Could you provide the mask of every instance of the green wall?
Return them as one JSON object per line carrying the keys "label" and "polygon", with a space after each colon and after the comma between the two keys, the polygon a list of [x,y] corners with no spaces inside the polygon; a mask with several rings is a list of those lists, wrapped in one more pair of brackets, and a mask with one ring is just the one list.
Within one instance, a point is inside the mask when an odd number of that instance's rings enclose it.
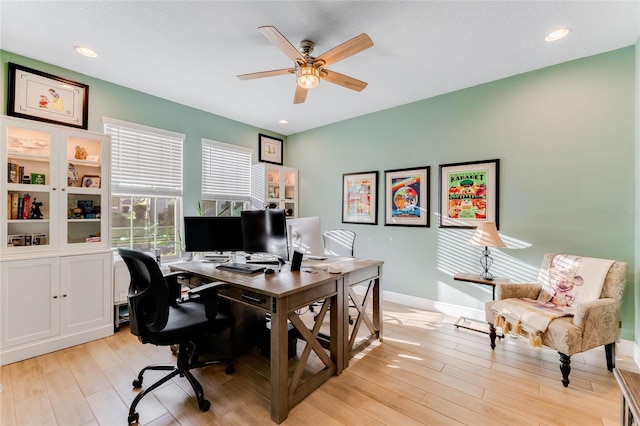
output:
{"label": "green wall", "polygon": [[[450,305],[480,310],[491,295],[489,289],[451,280],[456,272],[479,272],[480,249],[467,245],[471,230],[438,228],[438,164],[500,158],[500,233],[511,249],[494,250],[494,273],[516,281],[533,280],[544,252],[564,252],[626,261],[635,272],[635,130],[634,111],[635,47],[630,47],[489,83],[286,137],[285,163],[300,170],[300,216],[320,215],[323,229],[343,227],[357,231],[356,255],[385,260],[384,286],[387,291],[431,300],[443,306]],[[195,214],[195,205],[200,196],[200,137],[251,147],[257,152],[257,133],[273,133],[0,50],[3,69],[2,100],[6,106],[7,62],[13,62],[90,85],[89,130],[102,131],[102,115],[186,134],[185,155],[185,214]],[[384,171],[415,166],[431,166],[431,228],[384,227]],[[379,170],[378,226],[341,224],[342,173]],[[623,338],[634,340],[634,272],[630,272],[623,308]]]}
{"label": "green wall", "polygon": [[[481,272],[478,262],[480,250],[467,244],[472,232],[467,230],[438,228],[438,164],[500,158],[500,233],[512,249],[494,250],[494,273],[517,280],[534,280],[544,252],[557,252],[615,259],[630,263],[630,270],[623,308],[623,339],[634,339],[635,159],[634,85],[636,49],[632,46],[607,53],[570,62],[352,119],[288,137],[286,156],[289,165],[300,169],[300,216],[320,214],[323,228],[345,227],[357,231],[356,255],[385,260],[385,290],[479,310],[491,296],[489,289],[452,280],[451,276],[457,272]],[[425,166],[431,166],[431,228],[384,227],[384,170]],[[378,226],[341,224],[341,173],[379,170]]]}

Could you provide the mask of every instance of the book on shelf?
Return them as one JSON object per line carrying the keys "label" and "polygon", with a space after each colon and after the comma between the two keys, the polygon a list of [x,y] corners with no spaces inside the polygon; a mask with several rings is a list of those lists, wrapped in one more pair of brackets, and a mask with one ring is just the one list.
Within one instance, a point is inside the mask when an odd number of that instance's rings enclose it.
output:
{"label": "book on shelf", "polygon": [[18,178],[19,168],[18,164],[12,162],[8,162],[8,183],[18,183]]}
{"label": "book on shelf", "polygon": [[16,219],[18,218],[18,214],[19,194],[17,193],[12,193],[11,196],[11,213],[10,218],[12,219]]}
{"label": "book on shelf", "polygon": [[18,199],[18,203],[17,212],[15,219],[21,219],[22,217],[23,211],[24,199],[23,197],[19,197]]}
{"label": "book on shelf", "polygon": [[22,219],[28,219],[31,205],[30,207],[30,196],[29,194],[25,194],[23,198],[23,204],[22,215],[19,217]]}
{"label": "book on shelf", "polygon": [[23,183],[24,173],[24,166],[18,166],[18,181],[15,183]]}

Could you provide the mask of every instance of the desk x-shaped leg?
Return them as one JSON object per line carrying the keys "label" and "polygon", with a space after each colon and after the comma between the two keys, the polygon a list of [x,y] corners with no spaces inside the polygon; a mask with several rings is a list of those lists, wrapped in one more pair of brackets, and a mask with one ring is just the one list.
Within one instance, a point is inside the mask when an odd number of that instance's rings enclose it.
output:
{"label": "desk x-shaped leg", "polygon": [[349,297],[353,303],[358,312],[357,318],[349,336],[348,350],[352,353],[356,350],[356,341],[362,322],[366,325],[370,333],[367,339],[366,339],[357,346],[366,345],[379,337],[379,331],[367,314],[367,308],[372,297],[376,283],[376,280],[370,280],[364,296],[361,301],[358,295],[354,290],[354,287],[349,287],[348,292]]}

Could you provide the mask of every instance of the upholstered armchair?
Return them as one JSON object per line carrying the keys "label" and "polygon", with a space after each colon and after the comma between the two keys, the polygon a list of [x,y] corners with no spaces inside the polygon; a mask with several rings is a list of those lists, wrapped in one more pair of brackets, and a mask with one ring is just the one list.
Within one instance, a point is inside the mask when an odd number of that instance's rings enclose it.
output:
{"label": "upholstered armchair", "polygon": [[[565,387],[569,385],[570,357],[574,354],[586,351],[604,345],[606,355],[607,367],[611,372],[615,366],[615,344],[620,337],[621,303],[626,280],[627,264],[622,262],[614,261],[605,276],[599,299],[585,302],[577,302],[573,316],[558,317],[551,320],[545,330],[538,333],[538,343],[557,350],[560,356],[560,370],[562,374],[562,382]],[[498,333],[503,334],[499,326],[501,322],[497,301],[516,298],[524,298],[540,300],[544,285],[540,282],[534,283],[496,283],[496,301],[487,302],[485,307],[486,319],[489,325],[491,348],[495,349]],[[540,271],[548,271],[555,254],[545,254]],[[509,325],[505,324],[507,331]]]}

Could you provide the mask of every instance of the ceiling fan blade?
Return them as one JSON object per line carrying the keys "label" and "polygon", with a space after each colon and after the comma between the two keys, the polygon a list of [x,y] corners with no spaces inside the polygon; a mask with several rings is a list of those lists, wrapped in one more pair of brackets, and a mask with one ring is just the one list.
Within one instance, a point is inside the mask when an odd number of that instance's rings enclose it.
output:
{"label": "ceiling fan blade", "polygon": [[258,78],[268,77],[295,73],[295,71],[292,67],[287,69],[282,69],[266,71],[237,75],[240,80],[246,80]]}
{"label": "ceiling fan blade", "polygon": [[321,78],[331,83],[339,85],[352,90],[359,91],[364,90],[368,84],[368,83],[356,79],[342,74],[325,69],[323,69],[320,73]]}
{"label": "ceiling fan blade", "polygon": [[349,57],[373,46],[373,42],[367,34],[363,33],[333,48],[317,57],[315,61],[324,60],[324,66],[328,66],[334,63]]}
{"label": "ceiling fan blade", "polygon": [[302,64],[306,64],[306,61],[303,56],[301,52],[292,45],[276,28],[272,26],[262,26],[258,28],[266,38],[270,40],[274,44],[284,53],[291,59],[295,61],[301,62]]}
{"label": "ceiling fan blade", "polygon": [[296,84],[296,89],[293,103],[296,104],[304,103],[306,99],[308,91],[308,89],[301,88],[301,87]]}

